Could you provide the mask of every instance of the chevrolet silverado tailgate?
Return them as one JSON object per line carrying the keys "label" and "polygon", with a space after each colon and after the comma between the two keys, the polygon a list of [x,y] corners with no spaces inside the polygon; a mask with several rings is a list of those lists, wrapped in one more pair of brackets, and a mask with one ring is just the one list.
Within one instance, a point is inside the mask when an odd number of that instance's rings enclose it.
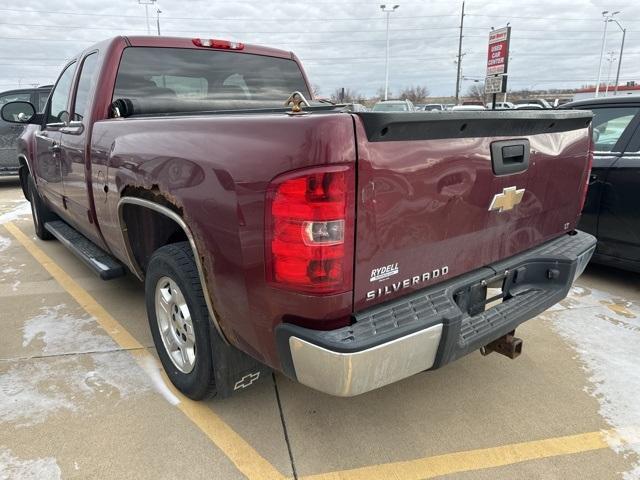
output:
{"label": "chevrolet silverado tailgate", "polygon": [[460,275],[531,248],[573,229],[578,219],[588,173],[591,113],[578,111],[471,111],[467,112],[383,113],[360,113],[354,116],[358,156],[357,205],[354,296],[354,309],[359,310]]}

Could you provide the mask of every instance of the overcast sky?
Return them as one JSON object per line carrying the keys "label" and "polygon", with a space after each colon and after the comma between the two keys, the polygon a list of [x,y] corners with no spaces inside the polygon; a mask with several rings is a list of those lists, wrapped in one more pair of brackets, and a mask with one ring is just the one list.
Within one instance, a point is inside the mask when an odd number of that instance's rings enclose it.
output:
{"label": "overcast sky", "polygon": [[[379,9],[380,2],[368,0],[184,0],[158,0],[162,35],[223,38],[293,50],[302,60],[312,82],[326,97],[338,87],[348,87],[369,96],[384,84],[386,16]],[[640,0],[467,0],[464,24],[462,93],[477,79],[485,78],[487,38],[491,26],[498,28],[510,22],[512,33],[509,89],[576,87],[596,81],[603,27],[602,10],[621,11],[616,18],[628,29],[620,81],[640,80]],[[0,4],[0,90],[16,88],[20,85],[53,83],[66,59],[98,40],[115,35],[146,34],[145,8],[135,0],[19,0],[3,0]],[[409,85],[427,85],[432,95],[454,95],[461,0],[396,0],[400,7],[391,16],[390,89],[393,93]],[[619,53],[621,33],[616,25],[611,23],[605,51]],[[156,6],[149,7],[154,34]],[[607,78],[609,62],[603,62],[603,81]],[[614,80],[616,66],[615,61],[610,75]]]}

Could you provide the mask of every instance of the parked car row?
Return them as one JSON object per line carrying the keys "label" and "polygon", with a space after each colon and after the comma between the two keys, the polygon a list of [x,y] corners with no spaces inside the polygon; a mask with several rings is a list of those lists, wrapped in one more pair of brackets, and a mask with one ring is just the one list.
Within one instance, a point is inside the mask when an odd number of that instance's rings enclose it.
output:
{"label": "parked car row", "polygon": [[[371,111],[389,112],[436,111],[434,112],[449,111],[461,111],[484,110],[489,110],[493,109],[492,103],[488,103],[484,104],[479,101],[466,101],[459,105],[434,103],[430,104],[414,104],[408,100],[384,100],[375,104]],[[542,99],[525,99],[514,102],[501,101],[503,102],[496,102],[495,109],[500,110],[510,109],[517,110],[537,110],[550,109],[554,107],[546,100]]]}

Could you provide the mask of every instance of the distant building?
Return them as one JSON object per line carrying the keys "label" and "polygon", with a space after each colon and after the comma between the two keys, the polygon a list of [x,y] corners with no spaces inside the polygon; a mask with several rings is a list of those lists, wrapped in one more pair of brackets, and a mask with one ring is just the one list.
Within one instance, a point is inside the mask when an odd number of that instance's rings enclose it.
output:
{"label": "distant building", "polygon": [[[618,87],[617,96],[635,95],[640,96],[640,85],[636,85],[635,82],[630,82],[626,85],[619,85]],[[588,88],[577,89],[573,98],[573,100],[581,100],[595,97],[595,86],[587,87]],[[601,85],[599,92],[599,97],[607,97],[614,96],[615,92],[615,86],[609,86],[608,91],[606,85]]]}

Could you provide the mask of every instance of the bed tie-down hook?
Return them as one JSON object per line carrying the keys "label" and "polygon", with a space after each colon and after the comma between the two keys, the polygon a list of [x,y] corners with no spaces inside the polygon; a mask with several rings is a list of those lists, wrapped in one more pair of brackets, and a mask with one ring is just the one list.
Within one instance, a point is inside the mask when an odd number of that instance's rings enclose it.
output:
{"label": "bed tie-down hook", "polygon": [[302,111],[303,106],[310,107],[310,104],[301,92],[295,90],[285,102],[284,106],[287,107],[291,106],[291,112],[286,112],[290,115],[295,115],[306,114],[311,113]]}

